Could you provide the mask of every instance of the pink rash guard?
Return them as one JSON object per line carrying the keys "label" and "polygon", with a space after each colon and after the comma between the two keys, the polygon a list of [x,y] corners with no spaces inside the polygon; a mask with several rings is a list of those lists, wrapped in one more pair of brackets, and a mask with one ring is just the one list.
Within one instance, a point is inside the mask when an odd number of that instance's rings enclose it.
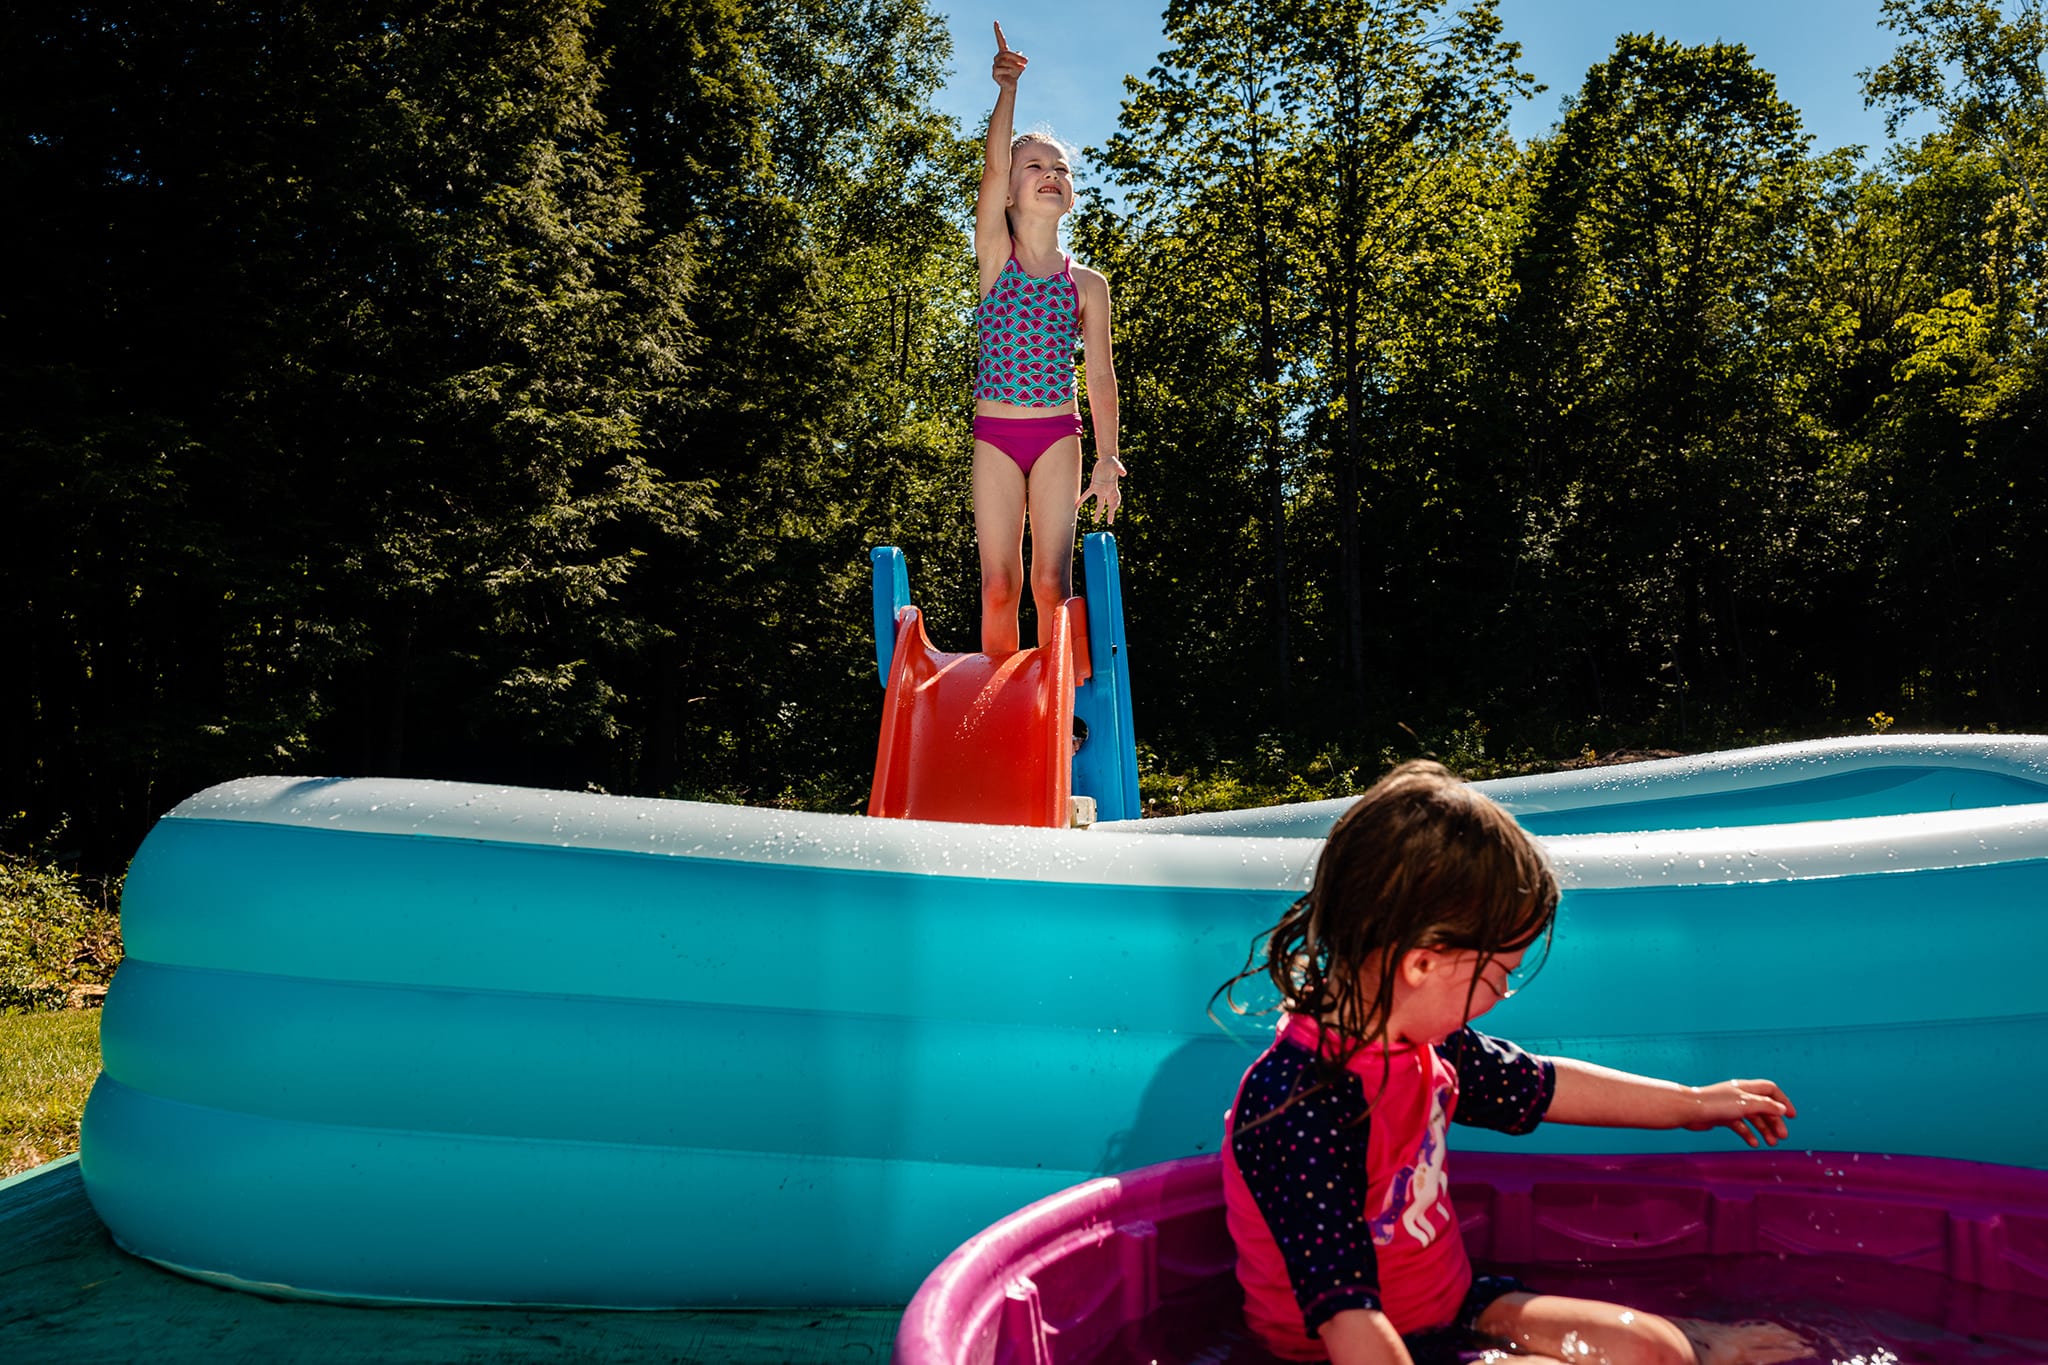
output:
{"label": "pink rash guard", "polygon": [[1527,1133],[1539,1123],[1555,1089],[1551,1063],[1466,1027],[1435,1046],[1367,1046],[1350,1059],[1339,1082],[1313,1090],[1318,1048],[1338,1046],[1312,1017],[1284,1014],[1275,1043],[1248,1069],[1227,1122],[1223,1154],[1227,1222],[1238,1251],[1248,1324],[1268,1350],[1288,1360],[1326,1359],[1318,1329],[1340,1310],[1380,1309],[1404,1336],[1451,1323],[1473,1279],[1450,1198],[1445,1163],[1447,1125],[1456,1120],[1511,1133]]}

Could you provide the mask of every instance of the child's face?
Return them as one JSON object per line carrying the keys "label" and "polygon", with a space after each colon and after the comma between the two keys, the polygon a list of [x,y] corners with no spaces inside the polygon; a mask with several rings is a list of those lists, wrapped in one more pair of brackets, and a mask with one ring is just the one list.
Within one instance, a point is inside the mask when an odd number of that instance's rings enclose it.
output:
{"label": "child's face", "polygon": [[1394,1036],[1406,1042],[1435,1044],[1486,1012],[1513,993],[1508,977],[1520,966],[1526,949],[1494,954],[1480,967],[1482,953],[1468,949],[1416,949],[1405,956],[1392,1021]]}
{"label": "child's face", "polygon": [[1074,206],[1075,196],[1072,171],[1066,157],[1052,144],[1028,139],[1016,148],[1012,160],[1010,199],[1011,205],[1026,211],[1048,211],[1055,217],[1062,216]]}

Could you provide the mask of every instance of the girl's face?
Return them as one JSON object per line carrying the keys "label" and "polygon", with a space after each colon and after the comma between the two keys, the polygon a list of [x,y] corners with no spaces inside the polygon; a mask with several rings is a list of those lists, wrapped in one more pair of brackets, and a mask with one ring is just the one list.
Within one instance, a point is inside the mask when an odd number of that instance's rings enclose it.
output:
{"label": "girl's face", "polygon": [[1481,965],[1482,953],[1469,949],[1415,949],[1405,956],[1397,981],[1391,1031],[1396,1040],[1419,1044],[1439,1042],[1513,993],[1509,977],[1521,965],[1526,949],[1494,954]]}
{"label": "girl's face", "polygon": [[1019,212],[1045,212],[1056,218],[1062,216],[1074,206],[1075,195],[1072,171],[1067,159],[1055,145],[1033,139],[1020,143],[1013,152],[1009,203]]}

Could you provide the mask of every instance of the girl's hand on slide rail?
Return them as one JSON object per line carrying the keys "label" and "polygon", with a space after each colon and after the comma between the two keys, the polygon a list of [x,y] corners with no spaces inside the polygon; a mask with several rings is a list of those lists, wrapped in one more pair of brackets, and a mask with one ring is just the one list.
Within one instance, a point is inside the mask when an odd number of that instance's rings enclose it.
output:
{"label": "girl's hand on slide rail", "polygon": [[1762,1079],[1730,1080],[1709,1086],[1693,1087],[1693,1096],[1699,1110],[1698,1117],[1682,1125],[1689,1131],[1704,1131],[1717,1127],[1728,1127],[1754,1149],[1761,1144],[1774,1146],[1790,1134],[1786,1119],[1796,1116],[1796,1108],[1774,1082]]}
{"label": "girl's hand on slide rail", "polygon": [[1022,72],[1028,63],[1028,57],[1009,49],[1000,24],[998,21],[993,27],[999,48],[992,65],[992,77],[999,86],[1008,89],[1014,89]]}

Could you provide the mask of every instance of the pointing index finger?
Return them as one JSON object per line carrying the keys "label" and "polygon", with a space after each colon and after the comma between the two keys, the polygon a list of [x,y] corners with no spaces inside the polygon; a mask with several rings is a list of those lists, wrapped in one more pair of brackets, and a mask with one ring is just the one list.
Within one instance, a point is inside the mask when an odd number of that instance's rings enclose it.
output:
{"label": "pointing index finger", "polygon": [[1000,52],[1008,52],[1009,49],[999,21],[994,23],[994,31]]}

